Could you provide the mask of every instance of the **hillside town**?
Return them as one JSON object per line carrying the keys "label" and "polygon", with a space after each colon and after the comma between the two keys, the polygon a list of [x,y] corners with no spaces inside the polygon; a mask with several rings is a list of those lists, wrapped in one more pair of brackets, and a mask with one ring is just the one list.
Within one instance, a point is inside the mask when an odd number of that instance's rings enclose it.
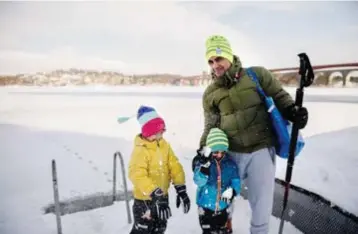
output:
{"label": "hillside town", "polygon": [[[211,81],[211,75],[204,71],[200,74],[195,76],[184,76],[172,74],[158,74],[136,75],[129,75],[117,72],[88,70],[71,68],[67,70],[63,69],[50,72],[39,72],[32,74],[22,74],[2,76],[0,74],[0,86],[14,85],[29,86],[77,86],[96,85],[96,84],[113,86],[124,85],[161,85],[184,86],[207,86]],[[277,72],[273,73],[282,83],[288,86],[296,86],[299,77],[297,73],[292,72],[288,73]],[[322,74],[315,78],[315,85],[324,86],[334,85],[337,83],[342,83],[342,76],[333,77],[333,81],[330,81],[329,74]],[[350,77],[352,82],[358,85],[358,77]]]}

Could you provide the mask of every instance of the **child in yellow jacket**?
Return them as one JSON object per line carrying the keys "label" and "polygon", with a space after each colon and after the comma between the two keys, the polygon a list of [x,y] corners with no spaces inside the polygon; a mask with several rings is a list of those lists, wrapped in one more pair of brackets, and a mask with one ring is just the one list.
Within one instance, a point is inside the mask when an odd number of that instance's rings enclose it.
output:
{"label": "child in yellow jacket", "polygon": [[134,224],[130,234],[161,234],[165,233],[167,226],[167,220],[172,216],[168,200],[168,190],[171,182],[173,183],[177,193],[177,198],[176,202],[177,208],[183,203],[184,213],[188,213],[190,206],[190,200],[186,192],[185,175],[183,168],[168,142],[162,137],[165,130],[165,122],[157,113],[153,107],[141,106],[138,111],[137,118],[141,126],[141,133],[136,135],[134,147],[129,164],[129,178],[133,184],[134,203],[133,208]]}

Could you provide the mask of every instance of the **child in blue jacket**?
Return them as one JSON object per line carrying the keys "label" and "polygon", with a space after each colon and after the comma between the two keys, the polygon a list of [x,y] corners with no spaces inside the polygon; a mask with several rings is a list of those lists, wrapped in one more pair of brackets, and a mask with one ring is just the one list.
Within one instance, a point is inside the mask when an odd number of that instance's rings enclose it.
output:
{"label": "child in blue jacket", "polygon": [[225,133],[221,130],[217,128],[214,128],[209,131],[204,149],[193,159],[194,181],[197,186],[196,203],[198,205],[199,213],[199,221],[204,234],[218,233],[223,234],[230,233],[226,226],[229,216],[229,207],[235,196],[240,193],[241,185],[237,164],[226,154],[228,150],[228,139]]}

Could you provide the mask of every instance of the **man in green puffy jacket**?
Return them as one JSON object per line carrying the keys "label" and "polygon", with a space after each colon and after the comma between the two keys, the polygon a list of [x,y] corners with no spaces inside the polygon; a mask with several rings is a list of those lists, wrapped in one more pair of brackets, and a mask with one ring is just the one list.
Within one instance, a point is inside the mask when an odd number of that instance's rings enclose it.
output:
{"label": "man in green puffy jacket", "polygon": [[[203,95],[202,102],[204,113],[204,130],[200,140],[200,150],[205,144],[205,140],[211,128],[217,127],[223,130],[229,138],[230,154],[237,163],[241,179],[246,181],[248,189],[248,198],[252,212],[250,232],[254,234],[269,233],[269,223],[273,202],[275,170],[275,146],[276,139],[268,112],[262,99],[257,91],[256,86],[242,66],[239,57],[233,54],[229,41],[225,37],[218,35],[213,35],[206,40],[206,59],[212,70],[212,77],[213,81],[206,89]],[[292,122],[296,122],[301,130],[306,126],[308,118],[307,108],[299,108],[295,106],[292,98],[283,88],[278,80],[264,67],[253,67],[260,84],[267,95],[273,98],[278,109],[285,118]]]}

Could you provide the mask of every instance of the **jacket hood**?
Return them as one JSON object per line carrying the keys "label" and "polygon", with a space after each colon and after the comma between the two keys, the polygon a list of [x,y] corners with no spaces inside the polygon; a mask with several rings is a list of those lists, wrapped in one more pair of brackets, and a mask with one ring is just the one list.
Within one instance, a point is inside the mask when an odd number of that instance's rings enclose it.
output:
{"label": "jacket hood", "polygon": [[224,75],[219,77],[215,75],[215,74],[212,70],[211,74],[213,80],[214,78],[214,82],[220,86],[231,87],[235,82],[236,78],[240,77],[242,74],[242,64],[238,56],[234,55],[234,59],[232,64],[230,68],[226,71]]}
{"label": "jacket hood", "polygon": [[139,146],[144,147],[150,149],[155,149],[159,146],[162,146],[166,142],[163,137],[158,141],[149,141],[144,138],[143,138],[141,134],[137,134],[134,141],[135,146]]}

